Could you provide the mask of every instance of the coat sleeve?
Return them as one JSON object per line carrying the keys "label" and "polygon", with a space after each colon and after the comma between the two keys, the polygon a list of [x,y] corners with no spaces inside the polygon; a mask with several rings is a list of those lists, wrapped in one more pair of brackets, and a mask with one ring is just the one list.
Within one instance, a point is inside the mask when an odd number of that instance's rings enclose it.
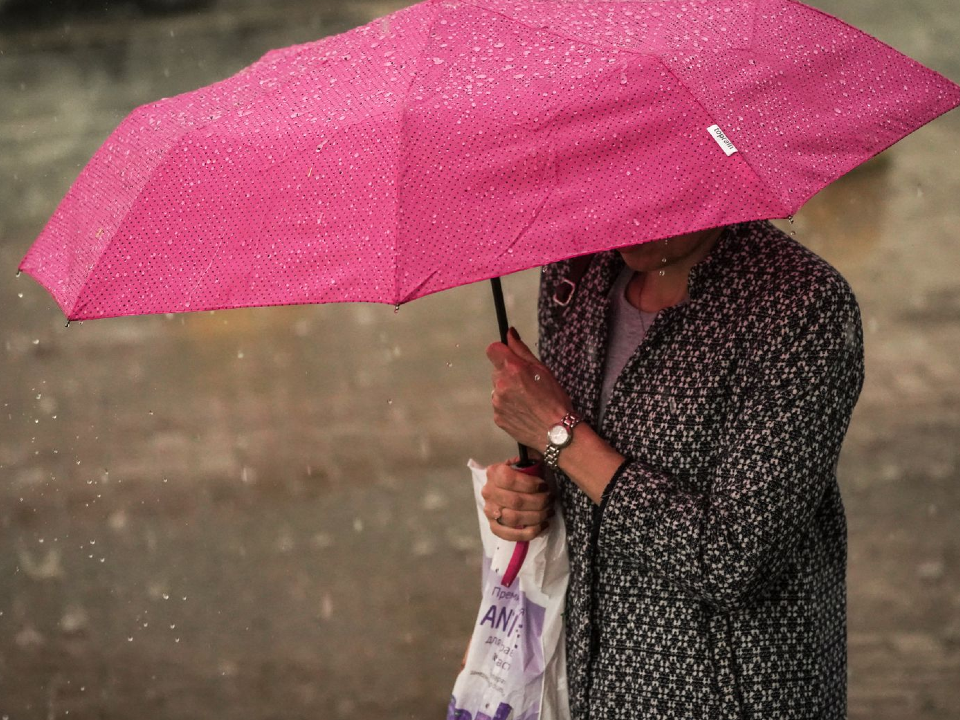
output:
{"label": "coat sleeve", "polygon": [[726,424],[722,449],[708,481],[709,495],[682,491],[668,474],[628,456],[606,487],[602,496],[597,541],[602,552],[645,566],[651,572],[668,578],[691,594],[720,609],[738,608],[757,598],[777,579],[816,512],[829,483],[833,483],[840,447],[863,382],[863,342],[859,309],[850,287],[842,280],[816,292],[810,291],[794,304],[795,312],[770,318],[764,340],[753,353],[754,381],[743,391],[738,413]]}

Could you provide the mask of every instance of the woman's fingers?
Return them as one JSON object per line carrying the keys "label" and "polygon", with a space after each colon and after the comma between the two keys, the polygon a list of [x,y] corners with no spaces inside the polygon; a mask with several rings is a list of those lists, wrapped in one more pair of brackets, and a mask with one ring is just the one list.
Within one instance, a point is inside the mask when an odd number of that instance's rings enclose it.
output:
{"label": "woman's fingers", "polygon": [[494,535],[505,540],[515,542],[528,541],[532,540],[549,527],[549,522],[545,522],[537,525],[528,526],[520,529],[501,526],[494,521],[491,521],[490,526]]}
{"label": "woman's fingers", "polygon": [[552,506],[553,497],[547,490],[533,493],[525,493],[502,489],[495,486],[488,486],[487,492],[483,495],[484,499],[499,507],[519,512],[530,511],[540,511]]}
{"label": "woman's fingers", "polygon": [[529,526],[542,524],[555,514],[554,509],[549,506],[541,510],[525,511],[520,511],[497,505],[489,500],[484,503],[484,515],[492,522],[498,523],[502,527],[518,529]]}
{"label": "woman's fingers", "polygon": [[550,505],[552,499],[548,489],[548,485],[540,478],[522,473],[511,468],[505,462],[497,465],[490,466],[487,471],[488,480],[481,493],[485,500],[490,500],[499,505],[520,511],[527,510],[541,510]]}
{"label": "woman's fingers", "polygon": [[492,531],[496,536],[509,541],[530,541],[548,527],[549,518],[554,515],[552,494],[548,490],[548,485],[540,478],[519,472],[510,466],[514,460],[489,466],[487,470],[487,482],[480,491],[485,501],[483,511],[489,522]]}

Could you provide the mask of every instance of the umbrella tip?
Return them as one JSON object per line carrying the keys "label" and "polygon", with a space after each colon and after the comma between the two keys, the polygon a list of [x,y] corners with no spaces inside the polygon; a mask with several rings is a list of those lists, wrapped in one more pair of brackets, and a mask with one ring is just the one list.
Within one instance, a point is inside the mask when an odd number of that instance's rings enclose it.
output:
{"label": "umbrella tip", "polygon": [[16,277],[19,278],[21,275],[22,272],[19,268],[16,273]]}
{"label": "umbrella tip", "polygon": [[65,328],[69,328],[70,324],[71,321],[68,319],[65,324]]}
{"label": "umbrella tip", "polygon": [[394,313],[396,314],[398,313],[400,308],[400,304],[396,304],[394,309]]}

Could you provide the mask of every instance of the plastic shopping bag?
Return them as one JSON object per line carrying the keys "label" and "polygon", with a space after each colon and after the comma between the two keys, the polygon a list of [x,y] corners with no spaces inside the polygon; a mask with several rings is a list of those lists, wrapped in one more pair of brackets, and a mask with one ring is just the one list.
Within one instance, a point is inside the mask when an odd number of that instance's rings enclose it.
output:
{"label": "plastic shopping bag", "polygon": [[504,541],[493,535],[483,511],[484,501],[479,492],[486,481],[486,469],[471,459],[468,463],[472,476],[484,554],[481,603],[464,667],[456,680],[446,720],[568,720],[569,713],[564,640],[563,611],[569,573],[564,524],[560,512],[552,518],[548,530],[530,542],[525,561],[515,582],[509,588],[502,585],[502,576],[516,543]]}

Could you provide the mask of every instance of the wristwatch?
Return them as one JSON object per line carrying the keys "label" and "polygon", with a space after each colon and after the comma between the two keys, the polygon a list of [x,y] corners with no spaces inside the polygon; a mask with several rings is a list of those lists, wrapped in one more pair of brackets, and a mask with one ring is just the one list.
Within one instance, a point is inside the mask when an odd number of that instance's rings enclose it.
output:
{"label": "wristwatch", "polygon": [[543,456],[546,463],[552,468],[557,468],[560,451],[571,443],[573,439],[573,428],[581,422],[582,418],[572,412],[566,414],[559,423],[552,426],[548,431],[548,443]]}

